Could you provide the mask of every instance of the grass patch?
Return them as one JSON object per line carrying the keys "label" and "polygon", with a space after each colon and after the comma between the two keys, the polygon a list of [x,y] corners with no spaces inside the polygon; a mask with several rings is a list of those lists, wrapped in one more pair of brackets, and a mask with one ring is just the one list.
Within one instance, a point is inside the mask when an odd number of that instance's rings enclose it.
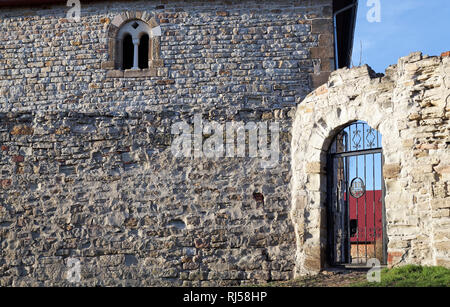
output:
{"label": "grass patch", "polygon": [[437,266],[432,267],[413,265],[408,265],[391,269],[384,269],[381,273],[381,283],[373,282],[365,282],[355,283],[350,286],[359,287],[450,287],[450,269]]}

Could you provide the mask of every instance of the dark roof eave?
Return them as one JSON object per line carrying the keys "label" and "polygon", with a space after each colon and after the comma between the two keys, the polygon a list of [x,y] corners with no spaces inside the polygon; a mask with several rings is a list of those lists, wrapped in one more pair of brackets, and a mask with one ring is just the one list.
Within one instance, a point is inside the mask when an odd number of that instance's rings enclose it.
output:
{"label": "dark roof eave", "polygon": [[337,68],[347,67],[350,66],[353,47],[357,13],[358,4],[358,0],[333,0],[333,11],[334,13],[353,4],[354,6],[350,9],[342,13],[337,17],[336,21],[337,39],[338,39],[337,48],[339,63],[337,63]]}
{"label": "dark roof eave", "polygon": [[40,5],[57,4],[66,4],[67,0],[16,0],[0,0],[0,7],[7,7],[28,6],[36,6]]}

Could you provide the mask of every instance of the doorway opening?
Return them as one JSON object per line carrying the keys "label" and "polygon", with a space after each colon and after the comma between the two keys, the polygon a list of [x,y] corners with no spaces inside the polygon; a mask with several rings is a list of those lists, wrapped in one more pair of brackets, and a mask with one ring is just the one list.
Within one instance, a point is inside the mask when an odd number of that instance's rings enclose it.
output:
{"label": "doorway opening", "polygon": [[386,264],[387,258],[387,244],[385,226],[384,186],[382,171],[383,161],[381,134],[366,123],[361,121],[357,121],[343,128],[335,137],[328,152],[327,167],[328,180],[327,203],[327,222],[328,238],[327,247],[328,263],[333,266],[340,265],[353,266],[366,265],[369,260],[375,258],[379,260],[380,264]]}

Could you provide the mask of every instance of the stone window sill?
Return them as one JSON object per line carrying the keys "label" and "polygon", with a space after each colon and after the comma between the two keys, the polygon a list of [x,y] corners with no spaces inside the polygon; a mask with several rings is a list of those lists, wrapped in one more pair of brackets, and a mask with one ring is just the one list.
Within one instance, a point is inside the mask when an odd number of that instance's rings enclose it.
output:
{"label": "stone window sill", "polygon": [[130,69],[124,70],[108,70],[106,76],[110,78],[127,78],[148,77],[153,77],[158,76],[158,70],[155,68],[151,68],[147,69],[143,69],[135,70]]}
{"label": "stone window sill", "polygon": [[102,63],[101,68],[107,70],[106,77],[111,78],[127,78],[150,77],[165,77],[168,73],[168,69],[164,68],[163,61],[161,60],[149,60],[149,68],[136,70],[130,69],[123,70],[114,68],[114,62],[111,61]]}

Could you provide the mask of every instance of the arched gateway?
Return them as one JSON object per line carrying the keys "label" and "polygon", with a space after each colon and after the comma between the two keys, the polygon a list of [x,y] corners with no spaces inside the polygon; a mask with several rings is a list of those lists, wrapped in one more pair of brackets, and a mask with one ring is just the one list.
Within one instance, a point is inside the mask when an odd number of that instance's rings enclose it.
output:
{"label": "arched gateway", "polygon": [[328,235],[327,242],[327,256],[329,265],[364,265],[371,259],[376,257],[382,264],[386,263],[385,214],[384,203],[384,186],[382,172],[382,155],[381,134],[362,121],[358,121],[344,127],[334,138],[328,151],[327,168],[327,231]]}

